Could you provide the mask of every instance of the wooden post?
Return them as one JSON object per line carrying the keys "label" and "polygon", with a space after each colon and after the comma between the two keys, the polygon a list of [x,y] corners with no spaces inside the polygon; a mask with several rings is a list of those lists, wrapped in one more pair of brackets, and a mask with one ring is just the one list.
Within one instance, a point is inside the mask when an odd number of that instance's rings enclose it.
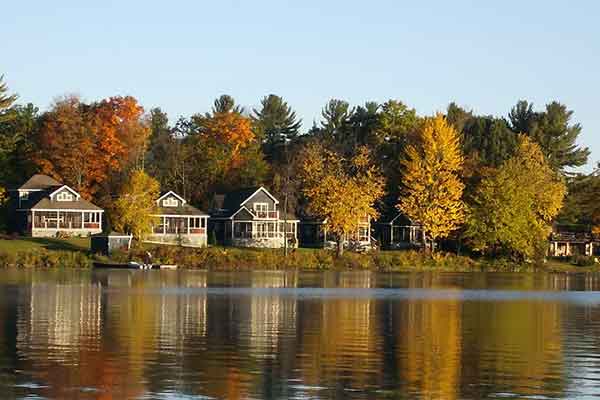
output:
{"label": "wooden post", "polygon": [[393,221],[390,225],[390,245],[394,244],[393,243]]}
{"label": "wooden post", "polygon": [[32,214],[31,229],[31,233],[33,236],[33,231],[35,227],[35,210],[32,210]]}
{"label": "wooden post", "polygon": [[162,218],[163,226],[163,235],[166,235],[166,217],[162,216],[164,217],[160,217]]}
{"label": "wooden post", "polygon": [[191,234],[190,233],[190,219],[191,221],[190,217],[187,217],[187,235]]}

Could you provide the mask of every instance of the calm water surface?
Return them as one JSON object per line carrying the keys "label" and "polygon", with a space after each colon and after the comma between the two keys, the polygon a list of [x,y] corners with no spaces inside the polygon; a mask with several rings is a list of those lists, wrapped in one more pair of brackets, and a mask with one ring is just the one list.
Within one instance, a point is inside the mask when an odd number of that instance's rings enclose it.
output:
{"label": "calm water surface", "polygon": [[30,271],[0,270],[0,398],[108,399],[112,398],[157,399],[227,398],[394,399],[566,398],[585,399],[600,395],[600,275],[460,274],[380,274],[365,272],[323,273],[257,272],[249,273],[216,273],[177,271]]}

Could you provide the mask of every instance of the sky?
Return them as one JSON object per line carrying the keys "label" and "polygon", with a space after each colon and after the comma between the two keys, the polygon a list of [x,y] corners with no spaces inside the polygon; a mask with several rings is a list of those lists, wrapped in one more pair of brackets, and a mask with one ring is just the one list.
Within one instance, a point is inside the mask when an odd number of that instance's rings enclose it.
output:
{"label": "sky", "polygon": [[12,91],[18,93],[21,103],[32,102],[45,111],[57,96],[76,93],[89,102],[116,95],[133,95],[147,109],[160,106],[174,122],[179,117],[209,110],[215,98],[226,93],[248,108],[257,108],[262,97],[272,93],[282,96],[303,120],[305,130],[320,119],[321,108],[331,98],[343,99],[355,105],[370,101],[401,100],[423,116],[444,110],[453,101],[479,114],[505,116],[518,100],[527,99],[538,109],[556,99],[574,110],[573,120],[584,127],[578,143],[590,147],[592,154],[587,170],[600,161],[600,23],[600,2],[590,0],[572,1],[400,1],[307,0],[295,1],[157,1],[147,0],[95,1],[40,0],[36,2],[10,1],[0,6],[0,71]]}

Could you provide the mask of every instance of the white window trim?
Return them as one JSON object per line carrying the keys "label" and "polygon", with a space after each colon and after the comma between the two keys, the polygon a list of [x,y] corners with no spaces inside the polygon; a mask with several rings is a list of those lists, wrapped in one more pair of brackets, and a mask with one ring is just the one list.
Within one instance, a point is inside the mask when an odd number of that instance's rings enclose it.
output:
{"label": "white window trim", "polygon": [[171,196],[162,200],[162,203],[163,207],[178,207],[179,203],[179,202],[175,197]]}
{"label": "white window trim", "polygon": [[56,195],[56,201],[63,202],[70,201],[74,201],[74,197],[72,194],[68,193],[65,191],[61,192]]}

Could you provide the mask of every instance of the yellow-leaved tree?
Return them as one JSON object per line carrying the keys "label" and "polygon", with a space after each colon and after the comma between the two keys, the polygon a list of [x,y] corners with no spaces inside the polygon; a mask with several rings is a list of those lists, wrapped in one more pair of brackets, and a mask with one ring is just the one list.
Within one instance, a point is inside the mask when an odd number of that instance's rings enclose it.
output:
{"label": "yellow-leaved tree", "polygon": [[326,229],[337,237],[337,243],[338,255],[342,255],[344,242],[352,233],[357,232],[361,220],[368,217],[377,219],[378,213],[375,207],[376,201],[382,197],[384,193],[385,180],[379,170],[373,163],[368,148],[363,146],[358,148],[353,156],[345,157],[338,153],[326,148],[320,143],[314,142],[306,145],[301,152],[299,159],[300,176],[303,186],[302,193],[308,201],[308,212],[324,220]]}
{"label": "yellow-leaved tree", "polygon": [[158,181],[141,170],[133,170],[114,205],[113,225],[116,230],[131,234],[138,240],[143,240],[151,233],[153,225],[156,221],[156,217],[152,216],[157,214],[158,208],[156,201],[159,196],[160,186]]}
{"label": "yellow-leaved tree", "polygon": [[416,143],[407,145],[401,164],[404,168],[403,183],[401,194],[397,208],[412,220],[421,224],[423,231],[423,239],[425,248],[432,248],[436,240],[446,237],[460,226],[464,220],[465,208],[462,198],[464,185],[460,178],[464,160],[460,146],[459,136],[456,130],[448,123],[443,115],[438,114],[424,120],[419,130]]}
{"label": "yellow-leaved tree", "polygon": [[520,259],[542,259],[545,255],[547,247],[547,238],[551,231],[551,223],[561,209],[566,191],[564,179],[560,174],[553,170],[543,153],[539,145],[524,135],[520,135],[518,146],[514,155],[506,161],[494,172],[480,182],[474,195],[466,223],[465,237],[469,240],[473,249],[496,256],[499,252]]}

